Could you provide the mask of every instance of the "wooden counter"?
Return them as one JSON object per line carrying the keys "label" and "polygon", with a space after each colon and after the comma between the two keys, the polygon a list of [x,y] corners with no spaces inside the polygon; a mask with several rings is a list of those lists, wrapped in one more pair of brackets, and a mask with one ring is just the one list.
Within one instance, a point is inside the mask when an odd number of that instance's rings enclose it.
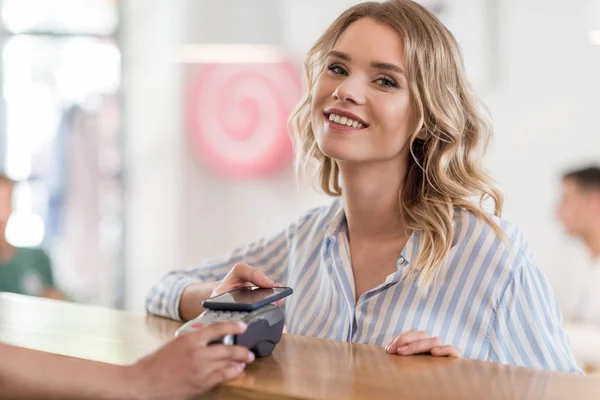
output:
{"label": "wooden counter", "polygon": [[[285,334],[272,356],[258,360],[247,368],[243,377],[229,383],[205,396],[208,399],[457,399],[600,399],[600,377],[587,377],[507,366],[475,361],[424,356],[404,357],[389,355],[380,347],[331,341]],[[128,364],[149,353],[171,339],[179,323],[145,315],[57,301],[0,293],[0,340],[25,347],[76,357],[118,364]]]}

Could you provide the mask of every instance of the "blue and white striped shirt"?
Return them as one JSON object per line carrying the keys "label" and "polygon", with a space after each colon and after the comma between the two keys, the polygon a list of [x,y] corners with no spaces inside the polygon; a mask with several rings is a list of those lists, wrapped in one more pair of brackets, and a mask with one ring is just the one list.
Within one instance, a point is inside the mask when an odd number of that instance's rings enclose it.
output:
{"label": "blue and white striped shirt", "polygon": [[562,316],[548,281],[531,256],[521,232],[504,220],[495,219],[509,240],[502,241],[492,228],[467,211],[457,209],[455,221],[455,239],[449,254],[448,266],[426,291],[416,286],[417,274],[408,274],[419,247],[421,235],[418,231],[411,235],[397,262],[397,271],[391,274],[378,286],[366,292],[355,302],[354,283],[343,203],[338,199],[330,205],[311,210],[275,237],[261,240],[236,250],[221,258],[209,260],[193,270],[171,272],[152,288],[146,300],[147,312],[179,320],[179,298],[185,286],[194,282],[208,282],[221,280],[235,263],[242,261],[263,270],[274,281],[293,288],[296,293],[285,301],[286,325],[288,333],[384,346],[397,334],[411,330],[422,330],[463,351],[464,358],[560,371],[581,372],[575,362],[566,336],[562,329]]}

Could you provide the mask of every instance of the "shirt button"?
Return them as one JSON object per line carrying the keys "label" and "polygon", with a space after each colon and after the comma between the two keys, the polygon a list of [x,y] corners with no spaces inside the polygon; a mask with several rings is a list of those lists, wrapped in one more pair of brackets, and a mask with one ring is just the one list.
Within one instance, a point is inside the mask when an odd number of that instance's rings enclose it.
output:
{"label": "shirt button", "polygon": [[404,257],[401,256],[398,260],[398,264],[404,264],[405,260]]}

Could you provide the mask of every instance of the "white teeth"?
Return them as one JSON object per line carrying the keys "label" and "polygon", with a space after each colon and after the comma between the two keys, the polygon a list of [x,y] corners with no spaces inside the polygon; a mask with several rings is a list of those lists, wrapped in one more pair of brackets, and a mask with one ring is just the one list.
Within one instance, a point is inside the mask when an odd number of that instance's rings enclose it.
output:
{"label": "white teeth", "polygon": [[357,121],[351,119],[344,116],[340,116],[335,114],[330,114],[328,118],[329,120],[334,122],[338,124],[345,125],[349,127],[351,126],[355,128],[361,129],[365,126],[364,125]]}

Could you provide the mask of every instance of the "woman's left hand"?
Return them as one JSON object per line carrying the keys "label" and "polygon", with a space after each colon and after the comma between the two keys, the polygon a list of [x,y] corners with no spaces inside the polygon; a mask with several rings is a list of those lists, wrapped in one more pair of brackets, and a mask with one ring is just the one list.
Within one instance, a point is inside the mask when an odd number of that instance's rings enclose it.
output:
{"label": "woman's left hand", "polygon": [[438,357],[454,357],[461,358],[463,353],[459,350],[449,345],[444,345],[440,338],[436,337],[432,337],[424,331],[408,331],[395,336],[386,348],[386,353],[402,355],[429,354]]}

